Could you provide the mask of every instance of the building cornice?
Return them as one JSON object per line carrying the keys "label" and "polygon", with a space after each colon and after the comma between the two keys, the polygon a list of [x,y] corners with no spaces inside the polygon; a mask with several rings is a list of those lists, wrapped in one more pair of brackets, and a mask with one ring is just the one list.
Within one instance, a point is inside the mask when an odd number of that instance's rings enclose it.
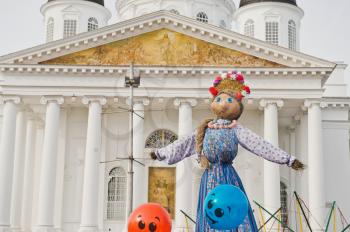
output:
{"label": "building cornice", "polygon": [[[129,66],[79,66],[57,65],[39,65],[17,64],[0,64],[0,72],[5,73],[50,74],[48,73],[59,74],[91,74],[96,75],[101,74],[105,75],[126,74],[129,69]],[[298,76],[317,77],[327,78],[332,73],[333,69],[331,68],[310,67],[292,68],[260,68],[252,68],[249,67],[245,68],[237,68],[236,70],[241,72],[245,75],[258,76]],[[214,75],[224,72],[231,71],[232,67],[222,67],[200,66],[192,66],[188,67],[184,66],[135,66],[136,69],[142,74],[162,75],[167,74],[183,76],[200,74],[203,75],[207,74]]]}

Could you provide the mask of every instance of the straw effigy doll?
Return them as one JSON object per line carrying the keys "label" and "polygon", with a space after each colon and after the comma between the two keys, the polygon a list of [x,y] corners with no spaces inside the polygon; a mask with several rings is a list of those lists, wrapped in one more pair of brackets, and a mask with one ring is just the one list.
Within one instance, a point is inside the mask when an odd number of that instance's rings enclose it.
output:
{"label": "straw effigy doll", "polygon": [[[201,179],[197,211],[196,232],[213,232],[218,231],[210,228],[204,213],[204,201],[207,193],[217,186],[223,184],[230,184],[238,187],[245,193],[242,183],[237,173],[232,165],[238,150],[238,144],[252,153],[272,162],[280,164],[285,164],[296,170],[303,169],[304,165],[293,156],[268,142],[261,137],[250,130],[237,123],[237,122],[243,111],[242,99],[250,92],[250,88],[244,84],[244,77],[240,73],[233,71],[222,75],[216,78],[213,85],[209,90],[212,95],[211,109],[216,116],[215,120],[207,120],[201,125],[190,135],[184,138],[178,140],[164,148],[158,149],[151,153],[152,158],[172,164],[179,162],[187,157],[197,154],[202,167],[206,168]],[[230,231],[235,232],[253,232],[258,231],[251,206],[249,206],[248,214],[245,219],[243,224],[237,229]]]}

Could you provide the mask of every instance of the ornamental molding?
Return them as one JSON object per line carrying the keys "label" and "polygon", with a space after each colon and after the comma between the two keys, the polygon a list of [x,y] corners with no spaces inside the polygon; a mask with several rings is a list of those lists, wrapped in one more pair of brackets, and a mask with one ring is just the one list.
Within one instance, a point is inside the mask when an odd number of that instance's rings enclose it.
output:
{"label": "ornamental molding", "polygon": [[314,104],[318,104],[321,108],[326,108],[349,109],[350,107],[350,103],[348,99],[337,99],[339,100],[328,99],[324,98],[326,99],[316,100],[306,100],[304,103],[304,107],[309,108]]}
{"label": "ornamental molding", "polygon": [[19,96],[3,95],[1,96],[0,97],[0,104],[5,104],[5,103],[10,101],[17,105],[22,103],[21,98]]}
{"label": "ornamental molding", "polygon": [[82,98],[82,102],[84,105],[88,105],[93,102],[96,102],[103,106],[104,105],[107,103],[107,98],[103,96],[85,96]]}
{"label": "ornamental molding", "polygon": [[50,102],[54,102],[60,105],[62,105],[64,102],[64,98],[61,96],[42,96],[40,100],[40,104],[46,105],[46,104]]}
{"label": "ornamental molding", "polygon": [[[101,66],[79,66],[57,65],[34,65],[18,64],[20,65],[12,64],[0,64],[0,71],[4,73],[35,74],[40,74],[44,75],[51,74],[61,74],[92,75],[97,76],[101,75],[105,76],[126,75],[129,70],[129,66],[115,66],[111,67]],[[218,75],[232,70],[232,67],[214,67],[198,66],[194,67],[174,66],[135,66],[134,68],[138,70],[143,77],[158,75],[186,76],[203,75]],[[332,73],[333,69],[331,68],[314,67],[314,68],[309,67],[304,68],[237,68],[236,70],[247,76],[261,76],[284,77],[290,76],[301,77],[321,77],[325,79]]]}
{"label": "ornamental molding", "polygon": [[197,106],[198,102],[196,99],[192,98],[176,98],[174,101],[174,105],[177,107],[181,106],[179,105],[186,103],[184,104],[188,104],[192,107],[193,107]]}
{"label": "ornamental molding", "polygon": [[[133,102],[135,107],[136,104],[140,104],[144,106],[148,106],[150,103],[150,102],[149,98],[141,98],[137,97],[136,99],[134,96]],[[125,100],[126,104],[130,106],[130,97],[127,97]]]}
{"label": "ornamental molding", "polygon": [[320,107],[321,108],[326,108],[327,106],[327,104],[321,100],[307,100],[309,99],[305,100],[303,105],[301,107],[303,111],[306,111],[312,107],[315,106],[315,105]]}
{"label": "ornamental molding", "polygon": [[267,106],[272,104],[277,106],[278,109],[282,108],[284,105],[284,101],[279,99],[262,99],[259,103],[259,108],[260,110],[264,110]]}
{"label": "ornamental molding", "polygon": [[33,64],[90,48],[131,37],[148,32],[165,28],[216,44],[227,48],[232,49],[264,59],[291,67],[323,67],[334,68],[336,64],[332,62],[327,61],[285,48],[277,46],[252,38],[242,35],[238,33],[209,24],[202,23],[194,19],[174,14],[163,10],[127,20],[87,33],[79,34],[75,36],[45,44],[4,56],[0,58],[0,63],[20,63]]}

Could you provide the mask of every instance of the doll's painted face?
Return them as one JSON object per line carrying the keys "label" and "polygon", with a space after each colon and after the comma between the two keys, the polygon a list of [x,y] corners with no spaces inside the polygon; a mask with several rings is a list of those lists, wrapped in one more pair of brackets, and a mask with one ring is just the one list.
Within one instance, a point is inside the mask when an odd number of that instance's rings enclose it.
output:
{"label": "doll's painted face", "polygon": [[216,96],[211,104],[211,108],[214,113],[218,118],[231,120],[238,119],[242,112],[241,106],[239,102],[233,97],[225,93],[221,93],[220,95]]}

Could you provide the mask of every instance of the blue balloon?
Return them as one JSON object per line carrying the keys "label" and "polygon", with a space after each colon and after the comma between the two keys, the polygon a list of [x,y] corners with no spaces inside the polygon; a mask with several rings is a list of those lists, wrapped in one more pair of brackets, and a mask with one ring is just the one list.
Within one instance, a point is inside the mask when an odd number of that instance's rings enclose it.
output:
{"label": "blue balloon", "polygon": [[237,228],[241,224],[242,224],[248,212],[248,201],[246,195],[238,188],[232,185],[219,185],[207,194],[204,204],[204,209],[205,215],[210,227],[213,229],[222,230],[231,230]]}

